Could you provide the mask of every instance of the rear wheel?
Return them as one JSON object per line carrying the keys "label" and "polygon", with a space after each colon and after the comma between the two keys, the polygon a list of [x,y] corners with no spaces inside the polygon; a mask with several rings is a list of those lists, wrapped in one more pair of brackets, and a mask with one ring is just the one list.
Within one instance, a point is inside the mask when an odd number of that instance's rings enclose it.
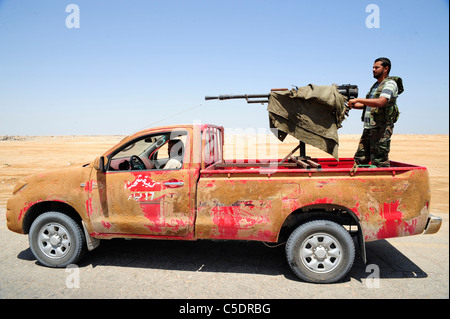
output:
{"label": "rear wheel", "polygon": [[66,267],[67,265],[76,263],[84,255],[86,248],[85,236],[81,228],[71,217],[59,212],[46,212],[37,217],[32,223],[29,234],[29,242],[31,250],[39,262],[46,266],[53,267]]}
{"label": "rear wheel", "polygon": [[286,254],[289,265],[296,275],[303,280],[315,283],[331,283],[339,280],[345,276],[351,268],[353,264],[355,256],[355,249],[353,241],[347,230],[340,225],[334,222],[326,220],[314,220],[301,225],[297,229],[293,231],[288,240],[286,246]]}

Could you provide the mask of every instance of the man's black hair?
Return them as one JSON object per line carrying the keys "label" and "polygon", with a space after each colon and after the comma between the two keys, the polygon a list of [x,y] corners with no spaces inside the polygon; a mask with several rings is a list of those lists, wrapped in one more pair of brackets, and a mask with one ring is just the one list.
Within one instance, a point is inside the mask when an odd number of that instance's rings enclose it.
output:
{"label": "man's black hair", "polygon": [[388,66],[388,74],[390,73],[391,69],[391,62],[388,58],[382,57],[378,58],[374,61],[374,63],[377,62],[381,62],[381,65],[384,67]]}

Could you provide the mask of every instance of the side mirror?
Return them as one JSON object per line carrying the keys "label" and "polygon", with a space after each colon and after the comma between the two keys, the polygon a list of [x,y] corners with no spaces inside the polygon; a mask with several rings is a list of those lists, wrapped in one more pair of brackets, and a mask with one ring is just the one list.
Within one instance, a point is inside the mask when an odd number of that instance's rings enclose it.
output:
{"label": "side mirror", "polygon": [[105,164],[105,160],[103,156],[102,155],[99,159],[98,168],[99,171],[104,172],[106,171]]}

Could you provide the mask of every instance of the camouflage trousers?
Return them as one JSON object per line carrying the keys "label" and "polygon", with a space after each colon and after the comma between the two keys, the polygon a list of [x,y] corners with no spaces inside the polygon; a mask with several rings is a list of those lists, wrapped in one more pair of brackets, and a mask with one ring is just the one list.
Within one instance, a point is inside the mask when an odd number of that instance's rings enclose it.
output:
{"label": "camouflage trousers", "polygon": [[387,126],[382,126],[370,129],[364,129],[360,140],[359,145],[354,157],[355,163],[358,165],[369,164],[374,165],[378,167],[389,167],[390,164],[388,156],[390,148],[391,137],[393,133],[393,125],[389,125]]}

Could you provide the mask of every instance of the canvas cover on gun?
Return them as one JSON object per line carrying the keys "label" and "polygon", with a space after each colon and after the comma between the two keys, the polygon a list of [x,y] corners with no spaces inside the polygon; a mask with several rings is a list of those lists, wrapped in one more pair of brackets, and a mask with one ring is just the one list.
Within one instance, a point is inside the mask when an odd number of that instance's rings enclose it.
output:
{"label": "canvas cover on gun", "polygon": [[328,86],[310,85],[287,91],[275,91],[270,93],[268,107],[270,127],[277,136],[280,141],[284,140],[288,134],[307,144],[320,149],[338,159],[338,152],[339,140],[337,130],[342,127],[342,123],[345,117],[345,103],[347,99],[339,93],[335,85]]}

